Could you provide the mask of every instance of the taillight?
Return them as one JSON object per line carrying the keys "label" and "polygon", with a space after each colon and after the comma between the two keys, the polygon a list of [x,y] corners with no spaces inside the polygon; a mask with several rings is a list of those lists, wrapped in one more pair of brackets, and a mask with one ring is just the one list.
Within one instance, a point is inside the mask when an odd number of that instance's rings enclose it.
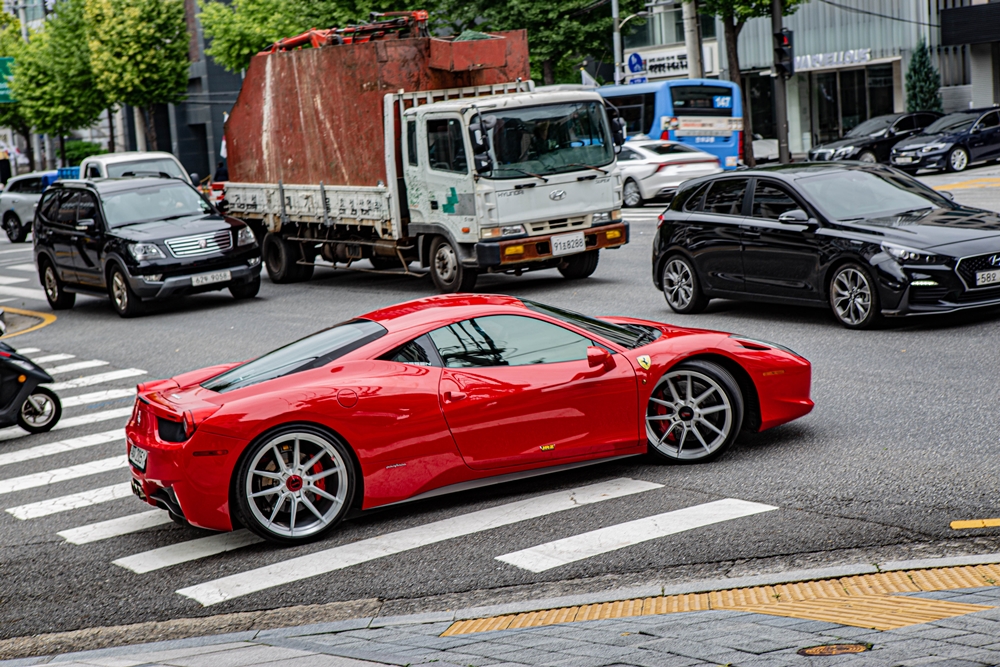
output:
{"label": "taillight", "polygon": [[670,140],[669,131],[670,130],[664,130],[661,134],[660,139],[663,140]]}
{"label": "taillight", "polygon": [[738,132],[738,157],[739,161],[743,162],[745,157],[744,144],[744,135],[742,130]]}
{"label": "taillight", "polygon": [[658,217],[657,228],[659,229],[665,221],[664,215],[662,212]]}
{"label": "taillight", "polygon": [[664,169],[665,167],[669,166],[669,163],[659,163],[656,170],[654,173],[657,173]]}

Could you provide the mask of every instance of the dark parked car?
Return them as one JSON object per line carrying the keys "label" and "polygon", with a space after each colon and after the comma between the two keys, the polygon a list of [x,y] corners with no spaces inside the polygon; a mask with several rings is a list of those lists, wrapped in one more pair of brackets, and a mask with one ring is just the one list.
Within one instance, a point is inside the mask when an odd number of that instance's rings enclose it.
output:
{"label": "dark parked car", "polygon": [[117,313],[125,318],[142,313],[150,300],[229,288],[235,299],[254,298],[260,287],[260,250],[250,229],[240,221],[221,215],[189,183],[169,178],[128,178],[93,181],[57,181],[44,193],[36,211],[33,230],[35,260],[46,296],[53,310],[72,308],[77,293],[108,295]]}
{"label": "dark parked car", "polygon": [[892,149],[897,143],[918,133],[943,115],[939,112],[916,112],[878,116],[865,121],[856,126],[846,133],[843,139],[815,147],[809,153],[809,159],[815,161],[842,160],[856,160],[869,163],[889,163]]}
{"label": "dark parked car", "polygon": [[983,108],[953,113],[938,119],[921,133],[899,143],[893,148],[891,164],[910,173],[914,173],[919,169],[933,169],[954,172],[962,171],[972,163],[991,160],[1000,158],[1000,112],[995,108]]}
{"label": "dark parked car", "polygon": [[880,165],[863,165],[855,162],[788,165],[698,178],[684,184],[661,217],[653,252],[653,280],[675,312],[699,313],[713,297],[782,303],[793,305],[828,307],[844,326],[857,329],[871,327],[880,317],[949,312],[969,308],[1000,305],[1000,215],[960,205],[902,172]]}

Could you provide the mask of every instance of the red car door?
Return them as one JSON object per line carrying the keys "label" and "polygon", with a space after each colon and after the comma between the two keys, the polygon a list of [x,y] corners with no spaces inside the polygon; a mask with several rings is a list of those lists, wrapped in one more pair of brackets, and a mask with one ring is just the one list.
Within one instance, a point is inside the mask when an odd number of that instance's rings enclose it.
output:
{"label": "red car door", "polygon": [[609,456],[619,449],[634,446],[638,437],[637,381],[631,365],[620,355],[612,355],[606,364],[593,367],[587,361],[587,350],[594,342],[565,328],[531,317],[500,315],[464,320],[430,333],[444,365],[439,390],[444,415],[463,458],[474,469],[491,469],[548,461]]}

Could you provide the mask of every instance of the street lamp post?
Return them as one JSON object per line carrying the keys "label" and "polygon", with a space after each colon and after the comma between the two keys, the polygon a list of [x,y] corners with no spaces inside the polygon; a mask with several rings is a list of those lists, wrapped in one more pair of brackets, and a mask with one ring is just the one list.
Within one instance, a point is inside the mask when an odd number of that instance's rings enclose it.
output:
{"label": "street lamp post", "polygon": [[648,11],[641,11],[631,15],[622,20],[619,20],[619,5],[618,0],[612,0],[613,36],[614,66],[614,82],[616,86],[621,83],[623,67],[623,59],[621,43],[621,28],[630,20],[637,17],[644,17],[648,15]]}

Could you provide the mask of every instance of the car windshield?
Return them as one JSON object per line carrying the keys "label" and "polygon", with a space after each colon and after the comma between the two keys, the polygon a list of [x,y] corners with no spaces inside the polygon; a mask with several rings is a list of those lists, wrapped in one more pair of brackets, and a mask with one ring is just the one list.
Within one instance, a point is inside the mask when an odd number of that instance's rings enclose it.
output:
{"label": "car windshield", "polygon": [[858,125],[845,134],[845,138],[856,138],[870,136],[881,132],[890,126],[896,120],[897,116],[883,116],[870,119]]}
{"label": "car windshield", "polygon": [[133,189],[102,194],[102,201],[107,224],[112,228],[148,221],[180,218],[211,213],[211,206],[188,184],[170,180],[158,184],[138,187]]}
{"label": "car windshield", "polygon": [[524,178],[526,174],[548,175],[579,170],[589,167],[602,167],[612,163],[614,155],[605,111],[602,102],[592,101],[529,107],[500,109],[490,114],[497,122],[489,134],[493,169],[485,175],[493,179]]}
{"label": "car windshield", "polygon": [[938,119],[923,130],[923,134],[932,134],[962,132],[968,130],[979,117],[980,113],[953,113]]}
{"label": "car windshield", "polygon": [[913,179],[890,173],[878,173],[856,170],[848,170],[801,178],[796,181],[799,186],[819,209],[832,219],[846,221],[889,216],[935,208],[949,208],[954,206],[949,200]]}
{"label": "car windshield", "polygon": [[227,371],[203,383],[202,387],[215,392],[224,393],[295,373],[320,367],[386,334],[386,329],[377,323],[369,320],[358,319],[342,323],[318,332]]}
{"label": "car windshield", "polygon": [[164,173],[171,177],[184,178],[184,174],[176,162],[168,158],[158,158],[156,159],[146,159],[127,162],[115,162],[107,165],[108,176],[113,178],[129,176],[156,174]]}
{"label": "car windshield", "polygon": [[523,299],[522,303],[528,308],[571,324],[629,349],[633,349],[649,343],[659,338],[660,331],[652,328],[633,325],[619,325],[583,315],[575,312]]}

